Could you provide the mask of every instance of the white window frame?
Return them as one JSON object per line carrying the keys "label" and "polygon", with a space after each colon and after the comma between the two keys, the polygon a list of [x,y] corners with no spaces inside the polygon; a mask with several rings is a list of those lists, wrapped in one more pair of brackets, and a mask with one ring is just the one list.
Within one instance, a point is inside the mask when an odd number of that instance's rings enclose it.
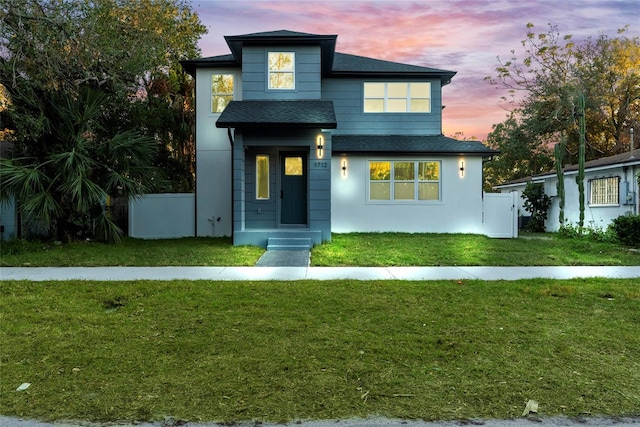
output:
{"label": "white window frame", "polygon": [[[267,54],[267,86],[269,90],[275,90],[279,91],[284,90],[295,90],[296,86],[296,57],[295,52],[283,51],[269,51]],[[287,54],[292,56],[292,70],[280,70],[276,69],[272,70],[269,65],[270,63],[269,56],[273,54]],[[273,87],[271,84],[271,75],[274,74],[292,74],[292,87]]]}
{"label": "white window frame", "polygon": [[[620,176],[611,176],[607,177],[594,178],[589,180],[589,205],[594,207],[601,206],[620,206]],[[601,195],[600,192],[604,192]]]}
{"label": "white window frame", "polygon": [[[433,159],[398,159],[394,160],[382,159],[376,159],[367,161],[367,203],[398,204],[430,204],[442,202],[442,161]],[[414,163],[414,180],[395,180],[395,163],[406,163],[404,162]],[[372,180],[370,173],[371,163],[386,163],[390,163],[390,176],[388,180]],[[419,167],[420,163],[437,163],[438,167],[438,180],[423,180],[419,179]],[[413,181],[414,191],[414,195],[413,199],[395,199],[395,183],[408,183]],[[424,183],[438,183],[438,199],[419,199],[419,186]],[[371,199],[371,183],[389,183],[389,199]]]}
{"label": "white window frame", "polygon": [[[385,113],[400,114],[404,113],[417,114],[428,114],[432,112],[432,87],[431,82],[391,82],[387,81],[383,82],[369,81],[363,83],[363,112],[367,114],[378,114]],[[384,85],[384,94],[382,98],[378,97],[366,97],[366,87],[371,84],[380,84]],[[425,84],[428,85],[428,93],[426,97],[411,97],[411,85]],[[406,85],[406,97],[402,98],[391,96],[389,89],[390,84],[399,85],[403,84]],[[428,101],[429,107],[427,111],[411,111],[411,100],[424,100]],[[367,100],[383,100],[383,107],[382,111],[367,111]],[[390,101],[400,100],[405,99],[406,111],[390,111]]]}
{"label": "white window frame", "polygon": [[[232,97],[225,105],[225,109],[228,104],[234,98],[235,86],[235,74],[231,72],[219,72],[211,74],[211,114],[220,114],[224,109],[224,107],[222,111],[216,111],[218,110],[213,108],[216,107],[214,100],[217,97]],[[216,76],[230,76],[232,79],[232,85],[233,87],[231,92],[214,92],[214,86],[213,81]]]}

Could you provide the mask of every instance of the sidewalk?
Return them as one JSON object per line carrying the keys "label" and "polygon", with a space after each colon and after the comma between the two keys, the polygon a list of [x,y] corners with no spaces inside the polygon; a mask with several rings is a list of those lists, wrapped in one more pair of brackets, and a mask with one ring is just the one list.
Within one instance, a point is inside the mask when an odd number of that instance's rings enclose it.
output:
{"label": "sidewalk", "polygon": [[21,280],[40,281],[73,280],[122,281],[133,280],[216,280],[220,281],[277,280],[293,281],[298,280],[338,280],[342,279],[367,280],[513,280],[533,278],[564,279],[601,277],[614,278],[640,278],[640,266],[573,266],[551,267],[512,267],[454,266],[452,267],[4,267],[0,268],[0,280]]}

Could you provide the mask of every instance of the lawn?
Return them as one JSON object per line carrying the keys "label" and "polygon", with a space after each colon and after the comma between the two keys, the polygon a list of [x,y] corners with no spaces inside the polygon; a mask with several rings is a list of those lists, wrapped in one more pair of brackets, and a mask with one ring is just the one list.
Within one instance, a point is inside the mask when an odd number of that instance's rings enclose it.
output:
{"label": "lawn", "polygon": [[[528,399],[538,400],[540,415],[640,415],[640,288],[638,280],[525,280],[513,282],[451,281],[417,282],[380,281],[220,282],[205,281],[129,282],[3,282],[0,288],[0,414],[49,420],[134,421],[173,419],[192,421],[279,421],[377,416],[433,420],[520,417]],[[25,391],[15,391],[23,382],[32,384]]]}
{"label": "lawn", "polygon": [[[560,238],[556,234],[528,235],[515,239],[491,239],[483,235],[449,234],[355,233],[351,234],[333,234],[332,241],[312,248],[311,265],[318,266],[468,266],[480,265],[495,266],[631,265],[640,265],[640,252],[632,252],[626,247],[611,243],[597,242],[584,238]],[[165,240],[142,240],[127,238],[120,244],[112,245],[95,242],[78,242],[67,244],[19,241],[3,242],[1,251],[0,265],[5,266],[248,266],[254,265],[264,250],[258,247],[246,246],[232,246],[229,238],[189,238]]]}

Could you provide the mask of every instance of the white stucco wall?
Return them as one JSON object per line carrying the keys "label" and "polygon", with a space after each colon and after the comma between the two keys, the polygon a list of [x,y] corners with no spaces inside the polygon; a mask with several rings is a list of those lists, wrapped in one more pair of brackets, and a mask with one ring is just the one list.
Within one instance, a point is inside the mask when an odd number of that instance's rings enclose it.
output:
{"label": "white stucco wall", "polygon": [[[619,166],[609,166],[585,171],[584,189],[585,193],[585,208],[584,227],[606,229],[613,220],[621,215],[638,214],[638,188],[635,176],[638,174],[639,168],[635,167],[630,167],[625,170]],[[615,177],[620,176],[620,204],[607,206],[589,206],[589,200],[590,192],[589,181],[595,178]],[[576,181],[577,171],[565,172],[565,224],[577,225],[579,218],[579,190]],[[558,178],[554,175],[544,177],[545,194],[549,195],[552,199],[552,203],[545,226],[547,231],[554,232],[560,229],[559,217],[559,199],[556,188]],[[499,189],[502,193],[517,190],[521,193],[527,185],[523,183]],[[626,204],[627,192],[635,193],[634,204]],[[520,199],[520,215],[527,216],[531,214],[523,209],[524,199]]]}
{"label": "white stucco wall", "polygon": [[[232,149],[226,129],[216,128],[215,124],[220,115],[211,113],[211,79],[214,69],[197,69],[196,74],[196,203],[196,228],[198,236],[230,236],[232,231],[232,209],[231,205],[232,183]],[[215,73],[233,73],[235,77],[234,86],[234,99],[241,99],[242,87],[241,74],[235,69],[216,69]]]}
{"label": "white stucco wall", "polygon": [[[461,157],[397,158],[366,156],[344,156],[336,155],[332,160],[332,231],[337,233],[356,232],[380,232],[385,231],[402,232],[473,233],[481,234],[483,230],[482,217],[482,159],[478,157]],[[382,203],[367,201],[368,175],[368,162],[373,160],[441,160],[441,200],[437,202],[390,202]],[[465,171],[462,177],[460,170],[460,161],[464,161]],[[347,162],[346,174],[341,170],[343,161]]]}

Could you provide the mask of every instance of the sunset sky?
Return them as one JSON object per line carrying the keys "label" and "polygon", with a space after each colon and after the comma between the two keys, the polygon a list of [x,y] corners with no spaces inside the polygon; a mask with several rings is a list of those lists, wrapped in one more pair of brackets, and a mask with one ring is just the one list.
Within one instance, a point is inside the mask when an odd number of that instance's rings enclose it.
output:
{"label": "sunset sky", "polygon": [[535,33],[547,32],[549,24],[556,25],[561,35],[570,34],[577,40],[602,34],[615,37],[619,29],[629,24],[628,37],[640,37],[640,0],[423,0],[419,1],[393,0],[192,0],[193,7],[208,30],[199,43],[204,57],[230,53],[223,36],[284,29],[315,34],[338,34],[336,51],[387,60],[456,71],[456,76],[443,90],[444,105],[443,128],[445,135],[452,136],[457,132],[463,132],[465,137],[485,140],[493,125],[504,121],[508,106],[500,100],[507,92],[494,87],[483,79],[487,76],[494,76],[499,57],[504,60],[510,58],[512,49],[522,58],[522,41],[527,35],[526,23],[533,23]]}

